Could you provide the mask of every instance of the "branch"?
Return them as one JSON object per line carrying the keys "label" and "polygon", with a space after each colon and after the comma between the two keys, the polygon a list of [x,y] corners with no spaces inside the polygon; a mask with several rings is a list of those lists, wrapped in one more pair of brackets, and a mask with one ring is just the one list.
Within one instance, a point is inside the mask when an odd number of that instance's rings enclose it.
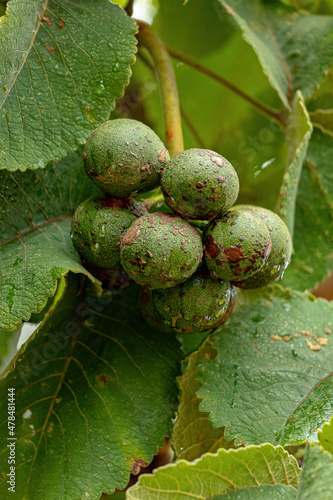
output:
{"label": "branch", "polygon": [[160,87],[163,106],[166,135],[166,146],[170,153],[171,157],[184,150],[178,94],[173,67],[167,50],[151,26],[143,22],[138,20],[139,31],[137,37],[139,44],[147,49],[154,62],[158,82]]}
{"label": "branch", "polygon": [[279,124],[280,126],[285,124],[280,112],[271,108],[250,96],[230,82],[218,74],[207,68],[198,63],[189,57],[172,49],[168,48],[169,54],[174,58],[182,62],[206,75],[213,79],[227,88],[233,92],[237,95],[245,100],[263,114]]}

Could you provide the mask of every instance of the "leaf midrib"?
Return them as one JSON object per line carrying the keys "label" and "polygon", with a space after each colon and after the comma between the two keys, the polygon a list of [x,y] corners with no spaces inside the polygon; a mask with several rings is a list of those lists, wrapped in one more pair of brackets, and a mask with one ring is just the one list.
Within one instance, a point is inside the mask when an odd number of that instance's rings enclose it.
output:
{"label": "leaf midrib", "polygon": [[[333,371],[331,371],[324,377],[315,384],[302,399],[292,411],[285,420],[285,421],[279,430],[277,434],[278,436],[282,430],[286,425],[292,416],[301,406],[314,390],[318,388],[327,379],[333,375]],[[274,439],[273,444],[276,442]]]}
{"label": "leaf midrib", "polygon": [[25,63],[33,45],[43,19],[48,4],[48,0],[44,0],[44,5],[39,18],[29,46],[22,60],[21,66],[18,69],[16,77],[14,78],[12,83],[9,89],[7,89],[7,93],[0,107],[1,110],[4,106],[6,101],[20,73]]}
{"label": "leaf midrib", "polygon": [[16,240],[20,240],[21,238],[26,236],[31,233],[37,231],[46,226],[58,222],[65,220],[71,220],[73,216],[63,216],[59,217],[56,217],[52,219],[50,219],[38,225],[34,225],[28,229],[24,231],[23,231],[11,238],[4,241],[0,243],[0,247],[1,247],[11,242]]}

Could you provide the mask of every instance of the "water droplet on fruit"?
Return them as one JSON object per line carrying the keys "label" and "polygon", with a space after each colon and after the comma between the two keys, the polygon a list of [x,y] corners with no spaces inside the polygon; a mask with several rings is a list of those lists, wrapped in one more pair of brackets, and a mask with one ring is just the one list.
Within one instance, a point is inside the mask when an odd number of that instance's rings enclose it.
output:
{"label": "water droplet on fruit", "polygon": [[116,72],[118,72],[120,68],[119,67],[119,63],[117,62],[113,67],[113,71]]}

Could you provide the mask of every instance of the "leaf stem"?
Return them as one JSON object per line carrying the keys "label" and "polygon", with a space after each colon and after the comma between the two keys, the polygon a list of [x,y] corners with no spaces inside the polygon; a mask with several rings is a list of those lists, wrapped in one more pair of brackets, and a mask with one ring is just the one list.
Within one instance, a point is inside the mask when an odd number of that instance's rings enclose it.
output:
{"label": "leaf stem", "polygon": [[202,65],[186,55],[172,49],[168,48],[167,50],[172,57],[180,61],[206,75],[213,79],[227,88],[245,100],[260,112],[274,121],[280,125],[284,125],[282,114],[277,110],[271,108],[265,104],[250,96],[245,92],[223,77],[206,67]]}
{"label": "leaf stem", "polygon": [[143,202],[148,210],[158,207],[159,204],[161,206],[164,202],[164,197],[161,191],[159,189],[156,193],[148,198],[142,199],[141,202]]}
{"label": "leaf stem", "polygon": [[174,71],[168,52],[156,33],[151,26],[141,21],[137,20],[139,30],[137,37],[139,44],[147,49],[154,62],[157,79],[160,87],[163,106],[166,135],[166,146],[170,153],[171,157],[184,150],[183,139],[181,125],[181,118],[178,95]]}

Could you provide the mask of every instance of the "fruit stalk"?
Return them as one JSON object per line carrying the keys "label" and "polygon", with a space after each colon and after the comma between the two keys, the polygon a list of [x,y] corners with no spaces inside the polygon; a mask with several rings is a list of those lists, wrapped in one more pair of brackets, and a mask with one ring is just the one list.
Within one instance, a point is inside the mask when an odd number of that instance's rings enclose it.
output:
{"label": "fruit stalk", "polygon": [[164,113],[164,117],[166,136],[166,146],[169,151],[171,157],[184,150],[181,123],[181,118],[177,87],[173,67],[168,53],[165,47],[151,26],[141,21],[137,20],[139,30],[137,37],[139,44],[148,50],[154,62],[158,82],[160,87]]}

